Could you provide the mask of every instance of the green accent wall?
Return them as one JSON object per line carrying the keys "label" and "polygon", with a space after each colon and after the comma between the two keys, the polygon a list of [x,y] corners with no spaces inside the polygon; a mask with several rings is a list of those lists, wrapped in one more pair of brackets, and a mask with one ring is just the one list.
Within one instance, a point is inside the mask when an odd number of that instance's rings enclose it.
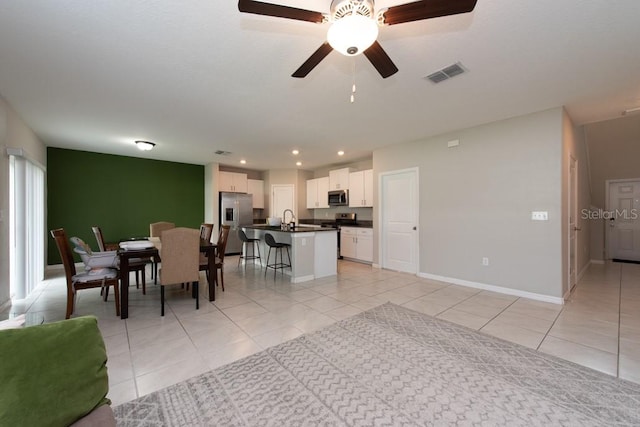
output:
{"label": "green accent wall", "polygon": [[[96,153],[48,147],[47,152],[47,229],[64,228],[68,237],[77,236],[89,244],[94,250],[98,249],[91,227],[100,225],[106,242],[116,242],[123,238],[149,236],[149,223],[161,221],[173,222],[178,226],[198,228],[204,219],[204,166]],[[62,263],[54,240],[48,236],[48,265]]]}

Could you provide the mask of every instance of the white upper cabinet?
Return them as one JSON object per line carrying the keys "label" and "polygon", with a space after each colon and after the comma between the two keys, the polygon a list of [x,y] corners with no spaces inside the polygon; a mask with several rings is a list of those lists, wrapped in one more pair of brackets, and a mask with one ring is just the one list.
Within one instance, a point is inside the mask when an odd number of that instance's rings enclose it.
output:
{"label": "white upper cabinet", "polygon": [[253,200],[253,209],[264,209],[265,200],[264,185],[264,181],[258,180],[248,179],[248,193],[252,194]]}
{"label": "white upper cabinet", "polygon": [[310,180],[307,180],[307,209],[322,208],[329,208],[328,201],[329,177],[323,177]]}
{"label": "white upper cabinet", "polygon": [[248,193],[248,183],[247,174],[223,171],[219,171],[219,191],[230,192]]}
{"label": "white upper cabinet", "polygon": [[373,170],[369,170],[354,172],[350,173],[349,180],[349,207],[373,207]]}
{"label": "white upper cabinet", "polygon": [[350,188],[349,177],[351,170],[350,168],[343,168],[329,171],[329,191],[338,190],[346,190]]}

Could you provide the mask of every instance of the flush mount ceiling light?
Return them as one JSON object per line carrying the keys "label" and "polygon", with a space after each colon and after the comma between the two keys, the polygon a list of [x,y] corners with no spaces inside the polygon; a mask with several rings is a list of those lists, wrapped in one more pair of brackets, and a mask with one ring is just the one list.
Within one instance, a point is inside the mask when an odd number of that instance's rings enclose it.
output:
{"label": "flush mount ceiling light", "polygon": [[341,150],[337,152],[338,156],[343,156],[345,154],[344,151]]}
{"label": "flush mount ceiling light", "polygon": [[356,8],[352,14],[342,17],[333,23],[330,27],[327,33],[327,40],[331,47],[335,50],[346,56],[355,56],[362,53],[376,41],[378,34],[378,25],[372,18],[356,14]]}
{"label": "flush mount ceiling light", "polygon": [[296,161],[296,166],[301,166],[302,164],[302,162],[298,161],[297,163]]}
{"label": "flush mount ceiling light", "polygon": [[297,155],[299,154],[299,150],[295,149],[293,151],[292,149],[292,153],[293,155]]}
{"label": "flush mount ceiling light", "polygon": [[241,165],[242,164],[246,164],[247,163],[245,159],[241,159],[243,160],[240,160]]}
{"label": "flush mount ceiling light", "polygon": [[135,142],[139,150],[144,151],[148,151],[152,150],[155,146],[156,144],[152,142],[147,141],[137,140]]}

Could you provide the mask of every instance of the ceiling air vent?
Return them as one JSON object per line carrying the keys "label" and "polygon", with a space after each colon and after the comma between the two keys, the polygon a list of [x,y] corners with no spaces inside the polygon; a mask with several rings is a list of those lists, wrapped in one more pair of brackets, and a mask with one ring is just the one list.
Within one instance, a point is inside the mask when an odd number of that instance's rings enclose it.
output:
{"label": "ceiling air vent", "polygon": [[463,73],[466,71],[459,62],[454,64],[453,64],[431,74],[425,78],[436,84],[448,79],[454,77]]}
{"label": "ceiling air vent", "polygon": [[226,156],[232,154],[231,152],[222,150],[218,150],[214,152],[216,153],[214,154],[218,155],[222,155]]}

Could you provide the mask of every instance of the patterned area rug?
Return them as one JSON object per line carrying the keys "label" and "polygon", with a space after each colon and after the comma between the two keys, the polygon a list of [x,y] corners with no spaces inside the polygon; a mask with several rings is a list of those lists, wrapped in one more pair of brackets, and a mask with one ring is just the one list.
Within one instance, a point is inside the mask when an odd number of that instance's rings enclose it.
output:
{"label": "patterned area rug", "polygon": [[450,425],[525,426],[573,425],[577,426],[640,425],[640,385],[624,381],[566,361],[392,304],[388,303],[317,331],[287,342],[167,388],[119,406],[114,409],[119,426],[376,426]]}

